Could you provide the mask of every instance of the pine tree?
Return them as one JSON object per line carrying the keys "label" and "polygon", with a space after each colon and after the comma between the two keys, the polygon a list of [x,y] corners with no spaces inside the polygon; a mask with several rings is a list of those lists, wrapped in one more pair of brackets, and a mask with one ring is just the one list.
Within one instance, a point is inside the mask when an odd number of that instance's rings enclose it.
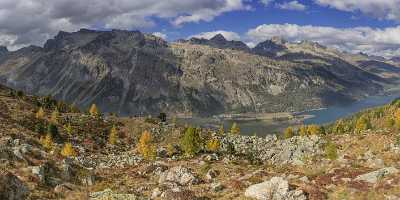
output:
{"label": "pine tree", "polygon": [[232,135],[239,135],[240,133],[240,129],[237,123],[235,121],[232,125],[230,132]]}
{"label": "pine tree", "polygon": [[141,137],[139,141],[139,151],[143,156],[146,159],[154,159],[156,155],[155,147],[153,146],[152,141],[152,137],[150,132],[146,130],[146,131],[143,132]]}
{"label": "pine tree", "polygon": [[63,148],[61,152],[61,155],[65,157],[75,157],[77,154],[73,147],[71,143],[66,143]]}
{"label": "pine tree", "polygon": [[47,133],[51,135],[52,138],[57,138],[58,136],[58,132],[59,134],[57,126],[54,124],[50,123],[47,128]]}
{"label": "pine tree", "polygon": [[40,122],[36,124],[35,127],[35,132],[39,133],[40,134],[44,134],[46,130],[43,124],[43,123]]}
{"label": "pine tree", "polygon": [[48,133],[45,137],[46,138],[42,139],[42,143],[43,147],[47,150],[52,150],[52,149],[54,145],[53,140],[53,136],[52,138],[51,134]]}
{"label": "pine tree", "polygon": [[284,138],[287,139],[292,138],[294,136],[294,132],[292,128],[293,127],[288,127],[284,132]]}
{"label": "pine tree", "polygon": [[38,111],[36,113],[36,118],[39,119],[44,119],[45,113],[42,107],[40,107]]}
{"label": "pine tree", "polygon": [[100,117],[100,113],[96,105],[97,104],[92,104],[89,110],[90,115],[95,118],[96,118]]}
{"label": "pine tree", "polygon": [[117,144],[118,138],[118,131],[116,127],[114,126],[113,126],[110,132],[108,142],[113,145]]}
{"label": "pine tree", "polygon": [[187,156],[192,156],[196,154],[200,151],[201,147],[201,140],[200,136],[198,132],[195,128],[191,127],[188,127],[186,130],[184,135],[182,139],[181,140],[181,147]]}

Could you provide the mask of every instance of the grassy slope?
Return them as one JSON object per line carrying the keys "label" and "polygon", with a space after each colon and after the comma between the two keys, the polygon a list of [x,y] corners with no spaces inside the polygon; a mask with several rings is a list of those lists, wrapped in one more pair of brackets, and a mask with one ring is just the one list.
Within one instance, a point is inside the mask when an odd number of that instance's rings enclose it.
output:
{"label": "grassy slope", "polygon": [[[363,157],[367,151],[372,151],[376,158],[382,159],[385,165],[399,168],[400,156],[388,147],[394,143],[398,132],[394,127],[385,128],[385,120],[388,116],[392,116],[397,108],[397,103],[376,109],[369,110],[341,122],[350,127],[361,116],[369,116],[373,129],[369,131],[364,131],[360,134],[329,134],[322,136],[334,142],[337,146],[340,159],[332,161],[321,157],[307,158],[305,166],[293,166],[287,165],[273,166],[265,164],[253,165],[243,158],[233,163],[225,163],[221,161],[213,161],[200,165],[200,157],[177,161],[159,160],[169,167],[180,165],[192,168],[194,172],[204,179],[205,173],[210,168],[218,170],[222,174],[215,179],[224,185],[225,189],[221,192],[214,192],[208,188],[210,183],[204,182],[190,188],[196,195],[208,197],[212,199],[246,199],[243,195],[247,186],[267,180],[271,177],[292,174],[300,177],[307,176],[310,182],[306,184],[298,179],[290,180],[291,186],[303,189],[310,199],[383,199],[385,195],[395,195],[400,193],[400,177],[396,175],[386,177],[374,185],[352,180],[357,175],[375,170]],[[40,151],[44,150],[39,139],[41,135],[34,131],[35,124],[40,123],[49,124],[50,114],[55,108],[51,106],[46,110],[46,117],[41,123],[35,118],[35,114],[38,109],[38,103],[43,103],[44,99],[21,95],[16,95],[15,91],[0,86],[0,141],[4,142],[10,137],[32,145],[37,149],[27,155],[25,160],[9,159],[10,163],[2,163],[0,167],[15,174],[28,184],[32,192],[30,199],[80,198],[84,200],[88,192],[101,190],[109,188],[122,193],[140,193],[144,195],[151,195],[152,189],[158,186],[158,176],[152,173],[151,166],[152,161],[145,162],[137,166],[96,170],[97,181],[94,186],[86,187],[77,181],[66,181],[59,173],[62,169],[63,158],[57,153],[41,156]],[[146,122],[142,119],[120,118],[107,118],[107,120],[96,120],[89,116],[82,113],[71,113],[72,109],[67,108],[61,112],[58,125],[61,139],[56,149],[60,149],[63,142],[69,141],[76,145],[83,147],[86,155],[105,156],[112,153],[119,154],[126,152],[134,153],[139,135],[144,130],[161,130],[156,139],[158,147],[173,143],[178,144],[182,128],[172,128]],[[29,171],[29,166],[37,166],[48,162],[54,172],[51,176],[72,184],[72,191],[62,195],[54,193],[54,185],[40,183],[36,177]],[[116,146],[107,145],[107,135],[113,125],[117,125],[120,131],[120,143]],[[74,133],[71,137],[66,133],[63,127],[68,121],[74,128]],[[81,173],[77,178],[84,176],[85,170],[81,169]],[[354,132],[350,128],[346,133]],[[328,133],[333,129],[328,128]]]}

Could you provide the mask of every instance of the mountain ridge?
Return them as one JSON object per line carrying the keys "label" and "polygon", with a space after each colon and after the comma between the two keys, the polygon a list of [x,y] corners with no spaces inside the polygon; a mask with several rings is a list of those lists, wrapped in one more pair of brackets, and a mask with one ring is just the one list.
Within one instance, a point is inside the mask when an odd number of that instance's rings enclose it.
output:
{"label": "mountain ridge", "polygon": [[342,60],[340,53],[332,52],[313,43],[305,43],[304,49],[298,49],[297,46],[282,42],[287,48],[273,57],[256,55],[249,50],[242,51],[243,44],[226,40],[222,35],[218,35],[211,40],[199,39],[199,44],[193,44],[192,41],[169,43],[158,37],[136,31],[113,30],[109,31],[81,30],[73,33],[61,32],[53,39],[48,40],[43,47],[29,47],[8,53],[0,62],[0,83],[34,94],[51,95],[58,99],[73,103],[84,109],[96,102],[103,111],[131,115],[154,114],[160,112],[206,115],[234,112],[263,112],[296,111],[347,102],[381,91],[391,81],[377,73],[373,73],[374,65],[369,71],[348,59]]}

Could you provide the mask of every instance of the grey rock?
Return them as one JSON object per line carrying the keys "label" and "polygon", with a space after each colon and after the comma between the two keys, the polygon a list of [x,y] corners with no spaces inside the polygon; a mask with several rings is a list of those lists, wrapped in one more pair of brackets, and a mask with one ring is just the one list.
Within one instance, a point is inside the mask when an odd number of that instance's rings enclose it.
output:
{"label": "grey rock", "polygon": [[286,140],[277,140],[275,136],[267,136],[264,138],[248,136],[228,136],[222,139],[221,143],[221,147],[222,151],[228,151],[229,146],[231,145],[234,147],[236,154],[243,154],[248,155],[250,154],[256,158],[262,161],[270,162],[273,164],[287,164],[302,165],[303,163],[302,159],[307,156],[323,155],[323,146],[326,142],[321,138],[315,135],[308,137],[304,137],[296,136]]}
{"label": "grey rock", "polygon": [[289,186],[288,181],[285,180],[281,177],[274,177],[267,181],[258,184],[252,185],[246,189],[245,194],[246,197],[253,198],[259,200],[306,200],[306,197],[301,190],[289,190]]}
{"label": "grey rock", "polygon": [[161,184],[167,182],[174,182],[184,186],[187,185],[191,185],[199,183],[200,181],[195,174],[193,174],[191,170],[187,168],[180,166],[176,166],[178,167],[174,167],[165,172],[160,175],[159,180],[159,184]]}
{"label": "grey rock", "polygon": [[46,165],[42,165],[38,166],[32,166],[30,167],[32,174],[37,176],[42,183],[46,182],[47,179],[46,174],[47,168],[46,170]]}
{"label": "grey rock", "polygon": [[360,175],[355,178],[356,181],[364,181],[373,184],[377,182],[378,180],[383,178],[388,175],[395,174],[399,172],[399,170],[393,167],[386,167],[388,168],[383,168],[372,172]]}
{"label": "grey rock", "polygon": [[306,176],[301,177],[299,180],[305,182],[305,183],[309,183],[310,182],[308,177]]}

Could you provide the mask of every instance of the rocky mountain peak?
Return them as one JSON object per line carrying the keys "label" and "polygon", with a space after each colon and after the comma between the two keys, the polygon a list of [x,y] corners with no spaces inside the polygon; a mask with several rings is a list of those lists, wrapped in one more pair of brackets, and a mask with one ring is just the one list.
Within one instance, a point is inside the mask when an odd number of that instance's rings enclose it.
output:
{"label": "rocky mountain peak", "polygon": [[218,34],[216,35],[210,39],[210,41],[217,42],[227,42],[226,38],[221,34]]}
{"label": "rocky mountain peak", "polygon": [[271,40],[267,40],[256,45],[252,50],[252,52],[258,55],[267,56],[276,56],[276,54],[280,51],[287,49],[285,45],[283,45],[287,42],[283,40],[282,39],[277,37],[273,37]]}
{"label": "rocky mountain peak", "polygon": [[288,42],[284,39],[278,36],[273,36],[270,41],[276,44],[283,45],[287,43]]}

